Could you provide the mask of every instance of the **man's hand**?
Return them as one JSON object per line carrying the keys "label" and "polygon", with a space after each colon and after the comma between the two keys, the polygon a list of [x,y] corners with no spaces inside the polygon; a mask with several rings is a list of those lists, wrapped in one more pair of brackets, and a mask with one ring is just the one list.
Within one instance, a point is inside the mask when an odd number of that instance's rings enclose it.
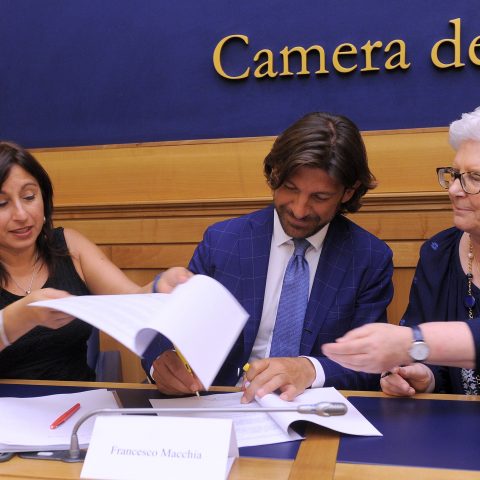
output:
{"label": "man's hand", "polygon": [[170,350],[161,354],[153,363],[153,372],[152,377],[156,384],[159,391],[168,395],[182,395],[194,393],[204,389],[204,388],[197,376],[189,372],[175,351]]}
{"label": "man's hand", "polygon": [[387,376],[382,375],[380,383],[383,392],[389,395],[396,396],[412,396],[418,393],[430,392],[434,390],[435,384],[433,373],[425,364],[417,363],[403,367],[394,367]]}
{"label": "man's hand", "polygon": [[244,386],[244,394],[241,400],[242,403],[248,403],[252,401],[256,395],[261,397],[278,389],[282,392],[280,398],[284,400],[290,401],[303,392],[312,385],[316,375],[315,369],[312,363],[307,358],[299,357],[292,358],[288,357],[281,357],[277,358],[269,358],[253,361],[246,375]]}

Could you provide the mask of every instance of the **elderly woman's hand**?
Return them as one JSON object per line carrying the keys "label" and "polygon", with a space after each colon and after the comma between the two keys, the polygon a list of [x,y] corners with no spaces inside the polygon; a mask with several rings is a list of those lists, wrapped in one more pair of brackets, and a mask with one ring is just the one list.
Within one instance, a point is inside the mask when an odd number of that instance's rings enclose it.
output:
{"label": "elderly woman's hand", "polygon": [[371,373],[380,373],[391,369],[397,366],[411,363],[411,359],[408,353],[412,340],[411,328],[384,323],[373,323],[354,329],[348,332],[334,343],[325,344],[321,347],[323,354],[332,360],[349,369]]}

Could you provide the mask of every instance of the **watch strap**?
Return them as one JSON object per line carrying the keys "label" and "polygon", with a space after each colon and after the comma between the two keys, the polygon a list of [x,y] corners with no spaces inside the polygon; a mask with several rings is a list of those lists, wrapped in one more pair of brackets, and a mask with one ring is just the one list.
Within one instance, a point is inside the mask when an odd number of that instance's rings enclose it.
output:
{"label": "watch strap", "polygon": [[418,325],[415,325],[411,326],[413,337],[413,341],[416,342],[424,342],[424,338],[421,330],[419,326]]}

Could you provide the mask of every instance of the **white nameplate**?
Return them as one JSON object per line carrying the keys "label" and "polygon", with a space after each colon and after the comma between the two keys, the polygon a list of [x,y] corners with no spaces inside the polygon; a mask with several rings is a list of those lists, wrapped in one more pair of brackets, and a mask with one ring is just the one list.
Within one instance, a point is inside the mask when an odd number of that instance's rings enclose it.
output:
{"label": "white nameplate", "polygon": [[132,415],[97,416],[80,478],[128,480],[168,478],[185,479],[203,478],[224,480],[228,475],[235,459],[239,455],[232,421],[227,419],[168,417]]}

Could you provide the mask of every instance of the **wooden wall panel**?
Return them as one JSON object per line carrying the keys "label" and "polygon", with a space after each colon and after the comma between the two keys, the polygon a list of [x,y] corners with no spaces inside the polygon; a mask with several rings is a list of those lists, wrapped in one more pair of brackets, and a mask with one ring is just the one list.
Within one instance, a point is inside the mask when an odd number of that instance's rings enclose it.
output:
{"label": "wooden wall panel", "polygon": [[[206,227],[215,222],[240,215],[267,205],[272,200],[262,174],[262,162],[273,141],[272,137],[253,139],[230,139],[209,141],[169,142],[155,144],[107,146],[40,150],[34,151],[52,177],[56,192],[55,224],[77,229],[99,245],[106,254],[133,280],[140,284],[148,283],[158,271],[177,265],[186,266]],[[446,128],[389,132],[368,132],[364,134],[371,165],[380,185],[365,197],[362,209],[350,217],[364,228],[386,241],[393,250],[395,271],[394,275],[395,297],[388,309],[389,321],[397,324],[408,304],[408,294],[421,244],[435,233],[451,225],[451,210],[447,194],[437,186],[434,167],[451,164],[453,153],[447,143]],[[145,377],[137,357],[106,335],[102,335],[102,348],[121,350],[125,381],[142,381]]]}
{"label": "wooden wall panel", "polygon": [[[174,266],[187,266],[190,259],[196,246],[196,242],[191,244],[167,245],[145,245],[141,247],[133,246],[118,246],[114,247],[112,257],[113,262],[121,268],[145,268],[149,269],[168,268]],[[136,258],[132,263],[132,257]]]}
{"label": "wooden wall panel", "polygon": [[366,213],[362,211],[350,216],[351,219],[370,232],[385,240],[408,240],[425,239],[429,238],[437,232],[452,225],[452,215],[448,205],[445,206],[449,210],[439,211],[411,211],[407,210],[403,211],[399,210],[393,211],[374,211]]}
{"label": "wooden wall panel", "polygon": [[246,139],[215,141],[177,142],[167,142],[159,144],[127,145],[55,150],[37,150],[36,153],[51,175],[56,187],[57,200],[61,204],[103,204],[137,202],[155,202],[169,200],[221,198],[248,198],[268,195],[268,190],[262,177],[262,162],[272,143],[271,137],[264,139]]}
{"label": "wooden wall panel", "polygon": [[377,192],[383,193],[390,192],[404,193],[415,192],[438,192],[438,184],[436,180],[436,167],[450,165],[454,154],[453,149],[449,146],[447,129],[420,129],[416,130],[401,130],[385,132],[368,132],[363,135],[369,158],[369,163],[379,182]]}
{"label": "wooden wall panel", "polygon": [[416,268],[412,267],[410,268],[395,268],[393,279],[394,287],[394,299],[387,309],[388,318],[390,323],[398,324],[404,313],[408,304],[408,300],[410,288]]}
{"label": "wooden wall panel", "polygon": [[[217,221],[217,217],[196,218],[192,217],[187,219],[181,218],[160,218],[156,219],[148,218],[130,218],[126,219],[106,218],[95,220],[63,220],[62,225],[80,230],[92,240],[99,244],[138,244],[161,243],[181,243],[201,240],[205,228],[213,221]],[[225,218],[220,216],[219,220]]]}
{"label": "wooden wall panel", "polygon": [[[58,205],[90,205],[121,204],[210,199],[243,199],[268,197],[269,191],[263,177],[263,159],[274,141],[274,137],[231,139],[152,143],[137,145],[123,145],[54,149],[38,149],[32,150],[51,175],[56,191],[56,201]],[[435,167],[450,164],[454,153],[447,143],[447,130],[433,129],[368,132],[364,133],[371,168],[380,183],[375,193],[438,192],[435,176]]]}

